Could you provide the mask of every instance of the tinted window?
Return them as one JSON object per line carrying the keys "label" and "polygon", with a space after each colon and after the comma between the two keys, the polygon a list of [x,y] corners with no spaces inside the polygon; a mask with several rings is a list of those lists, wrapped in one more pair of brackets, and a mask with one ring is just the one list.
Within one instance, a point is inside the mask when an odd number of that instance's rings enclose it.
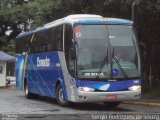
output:
{"label": "tinted window", "polygon": [[74,68],[73,70],[74,66],[74,62],[71,58],[72,55],[70,54],[72,54],[70,50],[71,50],[72,47],[73,49],[72,41],[73,37],[73,33],[72,26],[71,25],[67,25],[66,23],[65,28],[64,38],[65,48],[65,54],[66,62],[68,70],[72,76],[73,74],[74,76]]}
{"label": "tinted window", "polygon": [[54,43],[53,34],[54,28],[50,29],[48,29],[46,30],[40,31],[34,34],[34,38],[32,40],[32,53],[42,52],[46,52],[55,50],[53,43]]}
{"label": "tinted window", "polygon": [[53,51],[62,51],[63,49],[63,25],[62,25],[49,29],[42,30],[35,33],[30,34],[30,35],[19,38],[18,39],[17,41],[16,39],[16,53],[22,54],[23,52],[32,53],[44,52]]}
{"label": "tinted window", "polygon": [[56,48],[56,50],[61,51],[63,50],[63,25],[62,25],[55,27],[55,28],[53,32],[54,32],[54,39],[53,37],[54,41],[54,48]]}
{"label": "tinted window", "polygon": [[46,31],[41,31],[35,34],[35,38],[36,42],[35,45],[36,43],[36,50],[34,51],[39,52],[43,52],[52,51],[53,50],[52,37],[52,31],[50,30],[44,30]]}

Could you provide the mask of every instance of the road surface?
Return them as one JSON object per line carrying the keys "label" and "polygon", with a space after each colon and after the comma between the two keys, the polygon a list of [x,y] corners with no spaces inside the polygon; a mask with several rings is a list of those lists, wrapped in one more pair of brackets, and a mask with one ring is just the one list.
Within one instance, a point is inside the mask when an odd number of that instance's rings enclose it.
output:
{"label": "road surface", "polygon": [[[10,89],[0,89],[0,112],[1,116],[0,118],[4,120],[8,118],[15,118],[15,120],[20,119],[29,119],[34,118],[34,120],[39,119],[49,119],[56,120],[63,119],[61,120],[74,119],[80,120],[83,119],[104,119],[102,120],[108,119],[112,120],[116,119],[119,120],[124,118],[126,116],[110,116],[115,114],[118,115],[127,115],[128,119],[130,117],[137,120],[148,119],[150,120],[150,117],[154,118],[159,119],[160,117],[156,115],[160,113],[160,107],[156,106],[133,105],[131,104],[121,104],[116,108],[108,108],[104,105],[99,103],[95,104],[73,104],[69,107],[62,107],[58,105],[55,99],[45,97],[41,97],[32,99],[26,99],[24,95],[24,92],[16,89],[17,88],[14,88]],[[156,114],[151,116],[147,114]],[[136,116],[131,116],[134,115]],[[115,118],[118,117],[120,118]],[[139,119],[137,118],[140,117]]]}

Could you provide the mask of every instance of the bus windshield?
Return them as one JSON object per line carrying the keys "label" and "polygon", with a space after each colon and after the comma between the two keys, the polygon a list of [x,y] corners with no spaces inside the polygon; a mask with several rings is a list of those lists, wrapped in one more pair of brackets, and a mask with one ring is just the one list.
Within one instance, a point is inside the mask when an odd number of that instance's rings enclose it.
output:
{"label": "bus windshield", "polygon": [[77,43],[76,51],[77,57],[77,74],[79,78],[98,78],[110,78],[125,78],[126,76],[130,78],[133,77],[139,77],[140,75],[139,68],[140,70],[139,61],[140,63],[139,57],[138,50],[136,42],[136,38],[133,31],[131,26],[123,25],[77,25],[74,29],[75,35],[75,39]]}

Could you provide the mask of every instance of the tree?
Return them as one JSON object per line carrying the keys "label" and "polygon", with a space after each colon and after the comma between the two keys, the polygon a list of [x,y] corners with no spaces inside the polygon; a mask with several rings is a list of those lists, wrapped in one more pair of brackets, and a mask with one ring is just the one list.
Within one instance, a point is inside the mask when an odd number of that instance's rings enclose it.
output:
{"label": "tree", "polygon": [[24,31],[28,31],[30,26],[30,20],[32,20],[34,15],[33,9],[35,9],[35,6],[32,5],[25,2],[27,1],[23,0],[0,0],[0,35],[0,50],[2,50],[8,52],[14,53],[14,42],[13,42],[15,38],[20,32]]}

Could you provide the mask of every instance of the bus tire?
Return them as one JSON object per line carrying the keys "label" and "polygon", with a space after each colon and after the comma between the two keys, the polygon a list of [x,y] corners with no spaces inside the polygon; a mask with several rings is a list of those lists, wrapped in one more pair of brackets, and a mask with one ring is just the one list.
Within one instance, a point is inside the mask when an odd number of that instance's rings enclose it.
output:
{"label": "bus tire", "polygon": [[29,92],[29,90],[28,85],[27,80],[24,85],[24,89],[25,95],[27,99],[31,99],[32,97],[32,93]]}
{"label": "bus tire", "polygon": [[61,85],[60,83],[57,87],[56,92],[56,97],[57,103],[61,106],[68,106],[69,104],[69,102],[64,100],[64,98]]}
{"label": "bus tire", "polygon": [[116,107],[122,102],[104,102],[104,104],[108,107],[112,107],[110,108],[115,107]]}

